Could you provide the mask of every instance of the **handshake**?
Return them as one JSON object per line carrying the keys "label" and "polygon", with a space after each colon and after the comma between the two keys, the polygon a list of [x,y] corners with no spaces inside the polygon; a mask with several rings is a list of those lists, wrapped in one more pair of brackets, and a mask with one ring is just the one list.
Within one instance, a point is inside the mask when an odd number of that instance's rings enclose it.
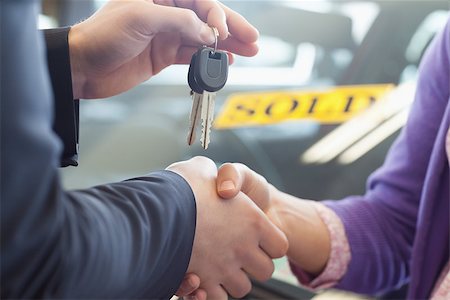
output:
{"label": "handshake", "polygon": [[278,228],[279,224],[278,219],[271,209],[271,190],[274,189],[263,177],[241,164],[224,164],[218,170],[213,161],[204,157],[196,157],[186,161],[173,164],[166,169],[176,173],[185,179],[191,187],[195,196],[197,209],[196,228],[191,257],[186,276],[177,293],[182,296],[189,294],[197,299],[227,299],[227,293],[234,297],[242,297],[250,291],[251,285],[249,277],[259,280],[266,280],[270,278],[274,270],[272,259],[284,256],[288,248],[288,241],[284,233]]}

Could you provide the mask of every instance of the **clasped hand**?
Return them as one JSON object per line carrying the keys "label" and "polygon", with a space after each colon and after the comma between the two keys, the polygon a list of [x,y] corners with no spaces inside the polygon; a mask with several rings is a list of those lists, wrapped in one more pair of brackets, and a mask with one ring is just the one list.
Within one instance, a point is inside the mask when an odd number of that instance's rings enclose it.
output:
{"label": "clasped hand", "polygon": [[[239,165],[226,164],[217,171],[215,164],[210,160],[204,157],[196,157],[190,160],[173,164],[167,168],[185,178],[193,190],[197,205],[197,222],[191,259],[187,270],[188,274],[179,290],[177,295],[186,295],[193,291],[197,299],[227,299],[227,293],[236,298],[242,297],[250,291],[251,287],[249,276],[258,280],[268,280],[274,271],[272,259],[284,256],[287,252],[288,244],[287,239],[283,232],[271,222],[263,210],[269,209],[270,193],[270,187],[263,177],[254,173],[246,178],[246,172],[250,172],[249,168]],[[193,280],[195,284],[189,287],[188,280]]]}

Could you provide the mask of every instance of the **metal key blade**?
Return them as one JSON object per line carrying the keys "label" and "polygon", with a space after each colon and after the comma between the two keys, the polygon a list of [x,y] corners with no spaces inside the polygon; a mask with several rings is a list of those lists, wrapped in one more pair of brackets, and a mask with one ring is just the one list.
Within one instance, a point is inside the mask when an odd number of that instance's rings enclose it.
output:
{"label": "metal key blade", "polygon": [[193,144],[195,139],[196,134],[196,130],[202,107],[202,94],[199,94],[195,92],[193,92],[192,97],[193,101],[190,116],[189,128],[188,131],[187,142],[189,146]]}
{"label": "metal key blade", "polygon": [[215,93],[207,92],[209,91],[204,91],[203,94],[201,108],[202,130],[202,135],[200,140],[202,147],[206,150],[210,142],[210,135],[214,112],[214,101]]}

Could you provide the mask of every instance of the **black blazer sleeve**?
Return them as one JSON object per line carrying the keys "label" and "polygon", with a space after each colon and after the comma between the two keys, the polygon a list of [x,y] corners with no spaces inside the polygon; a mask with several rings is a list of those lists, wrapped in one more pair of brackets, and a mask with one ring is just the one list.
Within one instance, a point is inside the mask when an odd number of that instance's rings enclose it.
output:
{"label": "black blazer sleeve", "polygon": [[63,149],[60,161],[61,166],[78,166],[79,128],[79,100],[73,100],[73,94],[69,50],[68,39],[68,35],[71,28],[62,28],[43,30],[47,48],[47,61],[53,93],[54,101],[54,114],[53,129],[63,143]]}
{"label": "black blazer sleeve", "polygon": [[195,230],[196,213],[195,200],[189,185],[177,174],[167,171],[156,172],[144,177],[77,191],[65,191],[61,186],[58,172],[59,160],[62,149],[61,142],[52,129],[53,101],[46,63],[43,39],[36,29],[38,2],[27,0],[0,0],[1,90],[0,106],[1,170],[0,178],[1,260],[1,299],[20,298],[123,298],[167,299],[176,291],[186,271],[190,258]]}

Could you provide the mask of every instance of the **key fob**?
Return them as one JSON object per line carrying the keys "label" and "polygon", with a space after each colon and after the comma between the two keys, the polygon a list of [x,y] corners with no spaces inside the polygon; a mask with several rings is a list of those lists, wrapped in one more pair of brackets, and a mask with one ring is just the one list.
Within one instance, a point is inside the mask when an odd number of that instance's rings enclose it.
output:
{"label": "key fob", "polygon": [[226,53],[222,51],[215,51],[211,48],[207,47],[203,47],[198,50],[194,62],[194,78],[198,86],[205,90],[209,92],[216,92],[223,88],[226,83],[228,76],[228,57]]}

